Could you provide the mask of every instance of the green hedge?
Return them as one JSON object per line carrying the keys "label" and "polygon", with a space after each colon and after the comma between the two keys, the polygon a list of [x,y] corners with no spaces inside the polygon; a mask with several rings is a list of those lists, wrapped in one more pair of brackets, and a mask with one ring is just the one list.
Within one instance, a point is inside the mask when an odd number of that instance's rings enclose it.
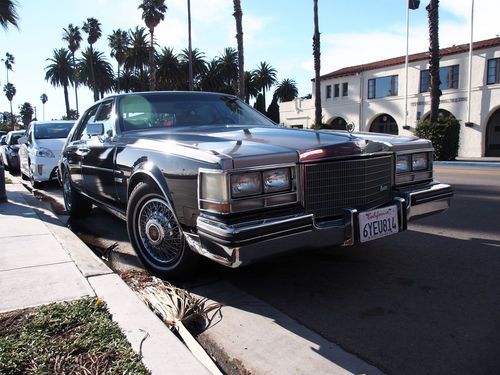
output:
{"label": "green hedge", "polygon": [[460,124],[456,118],[449,116],[450,117],[439,118],[437,122],[432,123],[428,120],[424,120],[418,124],[415,133],[416,136],[427,139],[432,141],[433,146],[435,150],[434,155],[435,160],[444,161],[455,160],[458,153],[459,144]]}

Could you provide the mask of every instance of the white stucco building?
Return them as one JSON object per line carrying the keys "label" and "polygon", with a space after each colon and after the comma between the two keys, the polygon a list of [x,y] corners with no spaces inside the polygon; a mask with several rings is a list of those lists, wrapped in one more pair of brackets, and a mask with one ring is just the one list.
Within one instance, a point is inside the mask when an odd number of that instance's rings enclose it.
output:
{"label": "white stucco building", "polygon": [[[341,130],[349,122],[354,123],[356,131],[371,131],[405,135],[412,134],[418,122],[430,114],[430,101],[428,71],[428,53],[424,52],[409,56],[408,83],[408,112],[406,125],[404,116],[405,100],[405,56],[398,57],[362,65],[347,67],[321,76],[320,82],[321,86],[323,122]],[[470,122],[466,125],[468,114],[469,44],[454,46],[440,50],[440,74],[442,94],[440,108],[441,112],[455,116],[461,124],[459,157],[500,156],[500,38],[487,39],[473,43],[471,91]],[[298,99],[280,104],[280,121],[287,126],[309,128],[314,122],[314,97],[310,99]]]}

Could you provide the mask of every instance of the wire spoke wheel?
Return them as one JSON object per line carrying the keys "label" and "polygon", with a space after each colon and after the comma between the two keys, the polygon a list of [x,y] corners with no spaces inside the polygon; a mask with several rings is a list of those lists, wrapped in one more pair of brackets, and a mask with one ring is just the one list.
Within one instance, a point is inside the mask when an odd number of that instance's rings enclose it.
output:
{"label": "wire spoke wheel", "polygon": [[145,251],[147,256],[155,262],[165,266],[176,262],[182,253],[183,243],[182,233],[173,214],[164,200],[159,198],[147,198],[141,206],[137,218],[137,228],[141,243]]}
{"label": "wire spoke wheel", "polygon": [[63,184],[63,193],[64,201],[66,206],[66,210],[69,212],[71,210],[72,202],[72,198],[71,200],[72,195],[72,191],[71,182],[68,173],[64,173]]}

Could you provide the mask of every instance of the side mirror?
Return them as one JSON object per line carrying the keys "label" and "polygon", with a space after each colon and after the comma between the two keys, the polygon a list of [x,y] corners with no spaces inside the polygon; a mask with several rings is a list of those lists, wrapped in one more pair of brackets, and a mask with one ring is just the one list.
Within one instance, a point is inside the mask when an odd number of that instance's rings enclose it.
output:
{"label": "side mirror", "polygon": [[20,137],[17,141],[18,143],[19,144],[27,144],[28,142],[28,138],[25,136]]}
{"label": "side mirror", "polygon": [[86,133],[90,136],[100,136],[104,134],[104,127],[103,123],[88,123],[86,127]]}

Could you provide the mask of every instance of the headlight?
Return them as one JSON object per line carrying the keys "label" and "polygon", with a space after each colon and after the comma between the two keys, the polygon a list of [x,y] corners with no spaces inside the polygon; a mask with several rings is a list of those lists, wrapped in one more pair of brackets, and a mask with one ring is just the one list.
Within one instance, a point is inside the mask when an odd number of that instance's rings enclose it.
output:
{"label": "headlight", "polygon": [[268,193],[289,190],[291,185],[290,172],[290,168],[282,168],[284,169],[279,169],[267,171],[263,172],[264,193]]}
{"label": "headlight", "polygon": [[396,173],[400,173],[409,172],[411,169],[411,155],[399,155],[398,157],[397,155],[396,168]]}
{"label": "headlight", "polygon": [[261,172],[254,172],[250,173],[236,174],[231,175],[231,193],[234,198],[246,196],[256,195],[262,193],[262,176]]}
{"label": "headlight", "polygon": [[55,157],[51,150],[46,148],[39,148],[36,152],[36,156],[42,157],[53,158]]}
{"label": "headlight", "polygon": [[412,170],[416,171],[419,170],[426,170],[428,167],[428,153],[419,153],[417,154],[413,154],[412,157]]}
{"label": "headlight", "polygon": [[228,200],[227,188],[225,175],[221,173],[202,173],[200,181],[200,197],[203,199],[214,202],[227,202]]}

